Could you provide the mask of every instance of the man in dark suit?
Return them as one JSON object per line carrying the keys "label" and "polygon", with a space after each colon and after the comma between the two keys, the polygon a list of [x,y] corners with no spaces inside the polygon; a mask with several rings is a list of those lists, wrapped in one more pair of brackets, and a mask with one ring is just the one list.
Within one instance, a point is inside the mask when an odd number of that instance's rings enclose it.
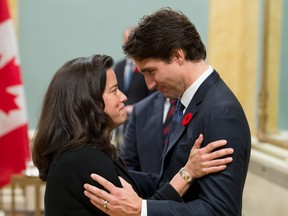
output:
{"label": "man in dark suit", "polygon": [[[129,116],[133,109],[133,104],[145,98],[151,93],[147,87],[144,77],[138,70],[133,60],[129,58],[125,58],[116,63],[114,69],[116,76],[119,90],[123,92],[128,98],[124,105]],[[118,146],[122,145],[123,134],[125,131],[126,126],[128,122],[124,123],[126,124],[120,126],[116,131],[116,142]],[[128,39],[129,35],[133,29],[132,27],[127,27],[123,33],[123,45]]]}
{"label": "man in dark suit", "polygon": [[161,166],[161,161],[162,153],[164,148],[163,135],[163,126],[165,122],[166,117],[168,113],[170,105],[169,100],[164,97],[159,91],[154,93],[135,104],[132,112],[130,116],[128,124],[126,130],[123,144],[120,148],[120,153],[121,157],[124,161],[126,166],[129,170],[146,172],[147,173],[154,173],[159,174]]}
{"label": "man in dark suit", "polygon": [[[158,216],[193,215],[197,216],[202,215],[241,216],[242,204],[242,195],[248,168],[251,146],[250,130],[243,110],[237,99],[215,70],[205,62],[206,54],[206,49],[195,27],[184,14],[169,9],[162,9],[151,15],[144,17],[123,49],[126,54],[134,59],[137,66],[144,75],[146,83],[149,89],[157,88],[167,98],[179,98],[178,106],[182,104],[182,112],[178,107],[176,113],[184,114],[170,132],[169,140],[164,152],[160,174],[157,177],[142,173],[132,173],[139,186],[144,197],[151,195],[158,189],[166,190],[173,197],[177,195],[171,189],[162,186],[170,180],[178,172],[190,187],[182,197],[183,202],[154,200],[154,197],[146,200],[132,196],[132,190],[126,188],[119,188],[98,179],[110,193],[94,194],[97,198],[89,197],[100,206],[102,199],[109,201],[109,214],[116,215],[141,215]],[[204,136],[202,147],[214,140],[226,139],[229,147],[234,148],[233,161],[225,170],[193,180],[195,175],[185,164],[189,156],[189,152],[193,145],[194,141],[201,132]]]}

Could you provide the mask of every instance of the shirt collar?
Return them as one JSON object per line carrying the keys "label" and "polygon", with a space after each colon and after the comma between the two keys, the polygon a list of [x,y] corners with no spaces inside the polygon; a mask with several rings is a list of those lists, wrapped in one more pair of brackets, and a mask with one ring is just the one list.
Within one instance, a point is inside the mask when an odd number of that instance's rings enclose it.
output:
{"label": "shirt collar", "polygon": [[213,68],[209,65],[207,70],[193,83],[187,88],[180,99],[181,103],[185,106],[185,110],[187,108],[191,100],[195,94],[197,90],[200,86],[205,80],[213,71]]}

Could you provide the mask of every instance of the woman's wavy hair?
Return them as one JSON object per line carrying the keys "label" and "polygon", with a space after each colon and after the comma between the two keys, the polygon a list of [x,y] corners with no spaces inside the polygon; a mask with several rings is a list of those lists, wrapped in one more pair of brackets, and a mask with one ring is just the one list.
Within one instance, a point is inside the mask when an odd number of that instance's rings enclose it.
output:
{"label": "woman's wavy hair", "polygon": [[32,156],[35,166],[39,169],[40,177],[44,182],[47,178],[48,171],[52,160],[57,153],[80,148],[86,144],[93,145],[98,149],[106,153],[113,158],[116,157],[116,148],[110,143],[111,139],[110,133],[112,129],[113,122],[109,115],[104,112],[105,105],[102,96],[105,89],[106,81],[106,73],[107,69],[112,68],[114,63],[113,59],[109,56],[103,55],[94,55],[90,57],[82,57],[71,60],[65,63],[55,74],[46,92],[39,121],[33,143]]}

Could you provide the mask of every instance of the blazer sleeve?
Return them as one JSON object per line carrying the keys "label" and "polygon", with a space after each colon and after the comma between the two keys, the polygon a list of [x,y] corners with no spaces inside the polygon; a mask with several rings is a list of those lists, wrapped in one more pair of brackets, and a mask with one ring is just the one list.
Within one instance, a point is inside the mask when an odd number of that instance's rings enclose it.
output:
{"label": "blazer sleeve", "polygon": [[152,200],[172,200],[180,202],[184,202],[183,200],[176,190],[170,184],[166,184],[161,187],[161,188],[156,191],[154,195],[149,199]]}
{"label": "blazer sleeve", "polygon": [[75,197],[87,207],[93,209],[99,215],[106,215],[100,210],[96,208],[84,194],[83,184],[88,183],[102,189],[105,189],[100,185],[94,181],[90,178],[91,173],[95,173],[105,178],[118,187],[122,187],[122,186],[118,178],[118,174],[114,167],[113,162],[106,154],[98,150],[91,148],[84,148],[84,150],[80,150],[75,156],[67,169],[70,169],[70,183],[71,193],[73,193]]}
{"label": "blazer sleeve", "polygon": [[175,189],[168,183],[162,186],[160,189],[156,190],[157,187],[158,177],[156,174],[149,173],[145,173],[133,171],[130,171],[131,176],[133,177],[134,181],[138,183],[138,186],[141,192],[142,196],[143,199],[156,200],[171,200],[181,202],[183,202],[183,200]]}

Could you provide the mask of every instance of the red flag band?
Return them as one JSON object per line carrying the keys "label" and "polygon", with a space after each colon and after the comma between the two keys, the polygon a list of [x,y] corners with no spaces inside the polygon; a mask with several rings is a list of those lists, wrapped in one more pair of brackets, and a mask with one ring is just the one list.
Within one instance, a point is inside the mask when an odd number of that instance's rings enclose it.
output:
{"label": "red flag band", "polygon": [[9,14],[8,6],[6,0],[0,0],[0,188],[10,182],[11,175],[24,171],[26,162],[30,158],[29,153],[29,143],[28,139],[26,107],[25,102],[24,90],[21,78],[17,45],[12,21]]}

